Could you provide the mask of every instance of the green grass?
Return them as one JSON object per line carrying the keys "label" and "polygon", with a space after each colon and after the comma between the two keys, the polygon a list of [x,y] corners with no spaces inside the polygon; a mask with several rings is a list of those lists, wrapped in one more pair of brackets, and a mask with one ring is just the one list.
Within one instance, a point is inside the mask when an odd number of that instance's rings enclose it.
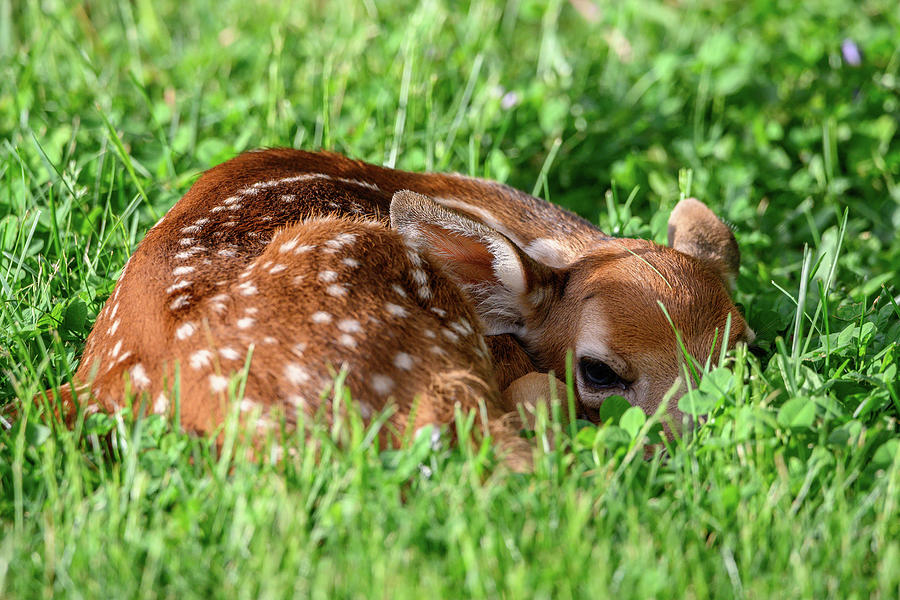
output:
{"label": "green grass", "polygon": [[[453,170],[499,179],[571,207],[612,233],[664,241],[667,213],[687,187],[733,224],[744,255],[736,296],[759,337],[760,354],[731,353],[682,404],[709,417],[663,455],[643,461],[638,441],[654,422],[610,402],[607,426],[556,436],[557,450],[545,443],[559,422],[538,426],[535,474],[513,475],[496,468],[489,446],[433,447],[425,436],[397,452],[379,452],[357,421],[336,432],[319,427],[286,441],[298,452],[280,463],[248,462],[239,451],[221,456],[208,440],[190,438],[157,417],[136,422],[97,415],[68,432],[42,419],[36,409],[0,436],[0,597],[635,597],[775,597],[894,598],[900,595],[900,416],[898,271],[900,267],[900,19],[895,0],[752,1],[748,2],[625,0],[600,7],[591,23],[565,2],[315,2],[310,5],[236,1],[0,2],[0,405],[20,400],[70,377],[93,321],[129,254],[155,220],[185,192],[199,172],[245,149],[269,145],[327,148],[399,168]],[[861,65],[849,65],[840,52],[843,39],[853,39],[863,51]]]}

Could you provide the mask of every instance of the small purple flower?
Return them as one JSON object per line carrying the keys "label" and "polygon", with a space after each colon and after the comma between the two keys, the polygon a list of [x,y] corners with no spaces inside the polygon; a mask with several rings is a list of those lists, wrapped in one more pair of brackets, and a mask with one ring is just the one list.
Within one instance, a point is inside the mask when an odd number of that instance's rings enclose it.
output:
{"label": "small purple flower", "polygon": [[851,38],[845,38],[841,45],[841,52],[846,63],[855,67],[860,65],[862,61],[862,58],[860,50],[856,43]]}
{"label": "small purple flower", "polygon": [[503,95],[501,99],[501,106],[503,110],[508,110],[518,105],[520,101],[519,95],[514,91],[510,91]]}

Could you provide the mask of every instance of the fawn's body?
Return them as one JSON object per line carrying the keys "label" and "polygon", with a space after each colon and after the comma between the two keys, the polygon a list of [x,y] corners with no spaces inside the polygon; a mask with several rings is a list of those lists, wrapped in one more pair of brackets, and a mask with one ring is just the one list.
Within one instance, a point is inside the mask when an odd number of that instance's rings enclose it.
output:
{"label": "fawn's body", "polygon": [[[575,351],[578,404],[588,411],[614,392],[651,412],[679,375],[679,355],[672,330],[656,301],[663,301],[690,352],[705,356],[731,314],[731,344],[745,334],[745,324],[729,299],[725,283],[736,267],[736,247],[729,231],[699,203],[679,205],[686,226],[673,221],[669,236],[684,253],[640,240],[613,240],[573,214],[506,186],[456,175],[416,174],[377,167],[332,154],[282,150],[247,153],[209,170],[147,235],[129,261],[90,335],[76,377],[81,400],[104,410],[120,409],[128,393],[140,394],[155,412],[170,412],[174,395],[179,393],[182,423],[191,430],[208,431],[221,423],[233,392],[234,375],[248,365],[241,409],[278,410],[289,419],[298,409],[314,413],[340,367],[348,368],[347,384],[364,417],[394,401],[397,408],[390,421],[396,429],[451,421],[455,404],[468,411],[484,400],[490,423],[515,408],[501,398],[500,387],[528,370],[563,372],[567,349]],[[529,354],[499,343],[493,360],[483,335],[512,334]],[[513,431],[494,431],[516,446]],[[416,397],[415,423],[406,423]]]}

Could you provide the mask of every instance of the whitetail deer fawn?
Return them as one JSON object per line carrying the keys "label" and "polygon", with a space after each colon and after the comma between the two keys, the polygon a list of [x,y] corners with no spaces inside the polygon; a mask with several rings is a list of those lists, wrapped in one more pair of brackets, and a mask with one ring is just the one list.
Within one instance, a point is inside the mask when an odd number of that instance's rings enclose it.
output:
{"label": "whitetail deer fawn", "polygon": [[[683,200],[671,215],[669,248],[639,239],[612,239],[572,213],[504,185],[457,175],[411,173],[379,167],[332,154],[280,149],[246,153],[208,171],[147,235],[131,258],[89,336],[75,379],[79,401],[110,412],[121,407],[129,391],[145,396],[153,412],[170,412],[177,365],[182,424],[193,431],[208,432],[223,421],[231,376],[249,362],[241,408],[280,409],[287,419],[298,410],[315,411],[337,368],[348,366],[347,384],[364,418],[392,403],[397,407],[390,422],[396,429],[451,421],[457,402],[466,411],[484,399],[489,423],[500,423],[518,400],[500,393],[513,379],[530,371],[564,373],[567,351],[573,351],[578,407],[590,417],[608,396],[618,394],[651,413],[678,379],[683,358],[673,326],[690,354],[705,357],[719,344],[730,315],[730,346],[750,332],[727,292],[738,265],[738,250],[730,230],[697,200]],[[492,430],[508,448],[522,448],[513,428],[496,425]],[[666,407],[677,422],[677,392]],[[406,423],[416,397],[415,423]],[[492,340],[493,359],[483,336]]]}

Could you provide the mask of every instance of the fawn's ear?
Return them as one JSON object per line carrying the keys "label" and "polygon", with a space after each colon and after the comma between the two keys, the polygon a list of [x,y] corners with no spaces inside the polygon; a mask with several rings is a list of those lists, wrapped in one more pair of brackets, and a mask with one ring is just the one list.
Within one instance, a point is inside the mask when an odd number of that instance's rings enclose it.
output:
{"label": "fawn's ear", "polygon": [[[527,338],[527,318],[543,307],[548,299],[543,291],[557,289],[551,282],[557,275],[554,269],[538,263],[527,255],[508,238],[491,228],[445,208],[425,196],[409,191],[400,191],[394,194],[390,207],[391,224],[405,239],[410,246],[427,255],[443,267],[445,271],[473,301],[488,335],[508,333]],[[531,294],[535,289],[540,289],[543,293]]]}
{"label": "fawn's ear", "polygon": [[705,204],[693,198],[688,198],[679,202],[673,210],[668,223],[668,241],[670,247],[701,260],[716,272],[725,284],[728,291],[733,291],[740,264],[739,248],[731,231]]}

